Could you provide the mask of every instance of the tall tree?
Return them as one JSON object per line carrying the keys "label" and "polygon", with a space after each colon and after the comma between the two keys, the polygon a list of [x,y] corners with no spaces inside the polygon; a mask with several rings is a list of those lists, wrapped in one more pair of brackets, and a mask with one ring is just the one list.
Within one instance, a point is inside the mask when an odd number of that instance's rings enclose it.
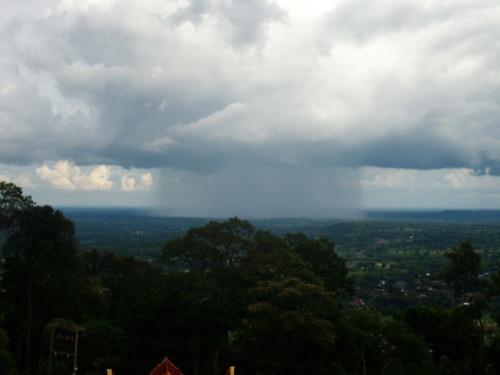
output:
{"label": "tall tree", "polygon": [[14,361],[10,352],[9,351],[8,338],[4,330],[0,329],[0,374],[5,375],[10,375],[14,373]]}
{"label": "tall tree", "polygon": [[293,251],[284,239],[276,236],[269,232],[263,231],[256,231],[254,238],[254,245],[248,254],[246,261],[243,266],[242,272],[250,286],[256,285],[260,282],[274,280],[274,281],[283,280],[291,278],[297,278],[303,281],[313,283],[320,284],[321,280],[319,276],[314,273],[308,265],[297,252]]}
{"label": "tall tree", "polygon": [[35,319],[37,332],[40,332],[44,324],[56,314],[70,314],[72,287],[77,276],[77,257],[73,223],[64,217],[62,213],[49,206],[32,206],[16,212],[16,226],[8,233],[4,246],[5,263],[4,268],[4,284],[8,297],[18,309],[17,314],[25,317],[25,335],[26,341],[25,364],[26,369],[30,371],[32,363],[33,331]]}
{"label": "tall tree", "polygon": [[253,239],[256,231],[249,222],[233,218],[223,222],[210,222],[202,227],[190,229],[183,238],[168,241],[164,248],[162,260],[165,267],[170,273],[171,282],[183,287],[186,292],[180,299],[183,303],[182,312],[178,313],[177,319],[186,319],[186,323],[182,325],[185,337],[189,339],[189,346],[193,348],[193,374],[199,374],[200,352],[202,346],[215,348],[211,354],[212,372],[217,374],[217,365],[220,348],[224,346],[227,338],[227,332],[236,326],[244,311],[244,276],[241,270],[247,259],[249,253],[254,246]]}
{"label": "tall tree", "polygon": [[481,255],[475,251],[473,245],[468,241],[462,241],[458,247],[454,247],[451,251],[447,252],[445,255],[449,262],[442,274],[443,279],[448,286],[452,288],[455,293],[456,297],[458,297],[464,294],[477,291],[479,286],[479,276],[481,269]]}
{"label": "tall tree", "polygon": [[351,293],[353,286],[352,281],[348,276],[348,270],[343,259],[339,257],[335,251],[335,244],[327,239],[310,239],[303,233],[287,235],[287,240],[293,250],[297,252],[301,257],[310,267],[313,272],[323,279],[325,287],[331,291],[346,293]]}
{"label": "tall tree", "polygon": [[191,272],[214,273],[224,276],[230,268],[238,267],[246,256],[252,245],[252,240],[255,230],[249,222],[236,218],[232,218],[224,222],[220,222],[212,221],[202,227],[189,229],[185,237],[167,242],[163,251],[163,258],[169,269],[180,270],[186,270]]}
{"label": "tall tree", "polygon": [[337,338],[337,329],[341,314],[333,294],[319,285],[304,282],[296,278],[290,278],[285,280],[275,281],[266,281],[252,289],[252,300],[248,308],[248,318],[243,321],[243,325],[239,333],[242,359],[246,367],[259,374],[302,374],[306,373],[323,374],[329,374],[334,373],[336,360],[334,350]]}
{"label": "tall tree", "polygon": [[30,197],[24,195],[21,188],[12,183],[0,181],[0,231],[10,226],[14,219],[15,213],[26,208],[35,205]]}

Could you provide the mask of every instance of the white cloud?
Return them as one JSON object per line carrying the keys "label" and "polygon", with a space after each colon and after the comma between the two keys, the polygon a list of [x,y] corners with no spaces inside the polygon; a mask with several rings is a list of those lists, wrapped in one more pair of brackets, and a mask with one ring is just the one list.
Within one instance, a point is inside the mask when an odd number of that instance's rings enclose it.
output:
{"label": "white cloud", "polygon": [[121,181],[121,190],[126,191],[134,191],[136,187],[136,182],[135,178],[127,176],[128,175],[123,175]]}
{"label": "white cloud", "polygon": [[444,178],[449,185],[454,189],[470,190],[483,191],[487,190],[500,191],[500,177],[490,175],[487,168],[484,173],[468,168],[455,169],[450,173],[445,175]]}
{"label": "white cloud", "polygon": [[9,176],[0,173],[0,181],[7,182],[11,182],[16,184],[24,189],[30,189],[35,187],[35,186],[31,180],[27,175],[20,174]]}
{"label": "white cloud", "polygon": [[82,175],[78,181],[79,185],[83,187],[84,190],[110,190],[113,186],[113,182],[109,179],[110,175],[110,168],[104,165],[100,165],[91,171],[91,172],[88,176]]}
{"label": "white cloud", "polygon": [[22,175],[19,175],[14,181],[15,183],[24,189],[32,189],[36,187],[35,184],[31,181],[30,177]]}
{"label": "white cloud", "polygon": [[490,175],[487,170],[475,170],[467,168],[451,168],[426,170],[380,168],[366,167],[360,169],[360,180],[363,191],[362,202],[363,207],[379,208],[442,209],[495,209],[499,207],[500,197],[500,176]]}
{"label": "white cloud", "polygon": [[373,188],[393,190],[391,189],[414,189],[417,178],[418,171],[405,169],[379,169],[374,170],[365,169],[365,175],[361,182],[363,187],[368,189]]}
{"label": "white cloud", "polygon": [[458,170],[453,171],[444,177],[451,187],[455,189],[463,188],[468,186],[471,177],[475,175],[474,169],[467,168],[463,168]]}
{"label": "white cloud", "polygon": [[151,188],[153,185],[153,177],[150,171],[141,175],[141,184],[142,188],[147,190]]}
{"label": "white cloud", "polygon": [[413,191],[427,192],[431,193],[437,191],[455,191],[493,192],[500,193],[500,176],[491,175],[488,168],[482,171],[466,168],[424,170],[408,169],[375,168],[362,168],[361,179],[361,184],[364,189],[376,189],[390,191],[398,190],[401,191]]}
{"label": "white cloud", "polygon": [[[148,172],[132,177],[128,175],[123,175],[121,179],[121,191],[147,191],[151,189],[153,185],[153,177],[151,172]],[[139,179],[139,183],[137,183],[137,179]]]}
{"label": "white cloud", "polygon": [[5,181],[12,182],[20,186],[24,189],[35,191],[45,190],[49,187],[58,190],[72,191],[76,193],[83,191],[93,192],[132,191],[139,191],[144,192],[149,191],[153,188],[154,182],[154,178],[153,174],[150,170],[140,169],[125,169],[118,166],[102,165],[79,166],[67,160],[61,160],[59,161],[40,165],[22,166],[11,166],[0,163],[0,181]]}
{"label": "white cloud", "polygon": [[84,173],[81,169],[68,161],[58,161],[52,168],[46,165],[44,165],[36,169],[37,174],[41,180],[49,184],[55,188],[63,190],[109,190],[113,187],[113,183],[110,179],[110,167],[103,165],[98,166],[91,170],[88,174]]}
{"label": "white cloud", "polygon": [[[45,165],[36,169],[36,173],[41,179],[43,181],[50,183],[54,187],[58,189],[67,190],[76,190],[76,184],[72,181],[72,177],[71,165],[66,161],[62,162],[58,162],[53,169]],[[76,173],[80,173],[77,169]]]}

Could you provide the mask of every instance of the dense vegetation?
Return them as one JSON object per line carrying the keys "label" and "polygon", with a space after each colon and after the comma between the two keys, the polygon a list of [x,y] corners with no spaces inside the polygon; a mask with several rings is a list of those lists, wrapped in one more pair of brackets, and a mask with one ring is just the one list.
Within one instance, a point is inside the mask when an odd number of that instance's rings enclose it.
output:
{"label": "dense vegetation", "polygon": [[[0,183],[0,223],[3,255],[0,286],[0,374],[70,374],[72,370],[75,336],[79,333],[78,374],[101,374],[110,366],[118,374],[146,374],[163,356],[168,356],[187,374],[221,374],[228,363],[236,365],[238,374],[500,374],[500,333],[497,297],[500,293],[500,273],[492,266],[492,257],[485,263],[485,252],[477,252],[470,242],[462,242],[445,253],[408,244],[410,250],[399,253],[384,240],[374,244],[387,260],[370,261],[370,250],[353,248],[355,268],[349,269],[331,239],[299,233],[277,235],[236,218],[221,222],[211,221],[186,231],[184,235],[167,240],[160,255],[139,258],[91,249],[81,250],[76,240],[74,223],[52,207],[37,205],[13,184]],[[409,251],[415,260],[422,256],[422,262],[402,269]],[[433,273],[426,272],[429,264],[433,265]]]}
{"label": "dense vegetation", "polygon": [[[399,214],[389,211],[367,211],[358,220],[314,219],[295,218],[281,219],[252,219],[250,223],[258,229],[268,231],[281,236],[291,233],[302,232],[313,238],[320,237],[330,239],[337,244],[337,251],[347,259],[357,258],[359,252],[369,252],[375,258],[382,252],[392,250],[407,252],[416,250],[439,251],[449,248],[464,239],[470,240],[475,246],[483,251],[491,251],[495,256],[500,245],[500,211],[469,211],[465,213],[458,211],[446,211],[404,212]],[[191,228],[206,224],[209,219],[160,216],[153,211],[145,209],[119,209],[69,208],[62,208],[65,215],[75,223],[77,237],[81,248],[85,249],[97,246],[102,250],[111,251],[121,255],[132,255],[141,259],[156,258],[165,241],[182,236]]]}

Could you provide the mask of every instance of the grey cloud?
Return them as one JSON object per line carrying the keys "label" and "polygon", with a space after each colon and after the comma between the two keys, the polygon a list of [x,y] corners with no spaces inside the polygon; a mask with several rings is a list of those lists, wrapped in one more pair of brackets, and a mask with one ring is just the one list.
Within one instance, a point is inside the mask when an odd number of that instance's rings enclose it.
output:
{"label": "grey cloud", "polygon": [[[43,16],[17,19],[2,28],[0,48],[0,162],[17,164],[66,159],[82,164],[113,164],[128,167],[164,167],[209,176],[241,168],[242,172],[231,172],[229,179],[249,171],[285,168],[290,172],[278,178],[296,184],[295,174],[316,180],[305,172],[309,169],[363,165],[428,169],[448,167],[492,168],[493,173],[499,173],[500,150],[498,53],[494,47],[500,30],[494,11],[484,19],[467,20],[474,7],[468,2],[422,5],[406,1],[343,1],[332,14],[325,15],[330,32],[315,20],[303,23],[292,18],[272,29],[268,24],[286,18],[285,11],[272,2],[258,0],[245,2],[191,1],[184,9],[173,6],[166,11],[162,5],[176,2],[131,3],[130,9],[119,2],[110,10],[95,5],[91,10],[68,9]],[[327,43],[336,40],[328,56],[314,48],[318,38]],[[495,6],[491,1],[476,3],[476,9],[485,12]],[[204,21],[208,15],[217,25]],[[388,34],[396,34],[393,39],[382,38]]]}
{"label": "grey cloud", "polygon": [[230,168],[214,174],[204,175],[168,170],[164,170],[161,188],[158,192],[160,204],[169,215],[215,216],[222,217],[238,215],[249,217],[300,217],[305,215],[311,217],[344,217],[358,214],[359,193],[356,171],[345,169],[290,167],[285,168],[272,166],[258,167],[253,166],[245,168]]}
{"label": "grey cloud", "polygon": [[222,30],[226,28],[230,29],[230,37],[231,43],[235,46],[244,45],[252,45],[259,41],[263,36],[265,29],[270,22],[277,21],[283,21],[286,17],[286,11],[277,5],[275,2],[267,0],[249,0],[245,1],[231,0],[227,1],[209,0],[190,0],[186,6],[178,10],[171,18],[176,22],[182,22],[189,21],[195,24],[202,22],[204,16],[212,16],[218,21],[218,27]]}

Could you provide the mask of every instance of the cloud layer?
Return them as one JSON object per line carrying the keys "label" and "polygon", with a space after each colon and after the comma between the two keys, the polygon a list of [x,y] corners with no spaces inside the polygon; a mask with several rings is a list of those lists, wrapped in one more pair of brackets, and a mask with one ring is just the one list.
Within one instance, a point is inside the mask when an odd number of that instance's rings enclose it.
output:
{"label": "cloud layer", "polygon": [[0,164],[0,181],[4,181],[13,182],[25,189],[31,190],[36,189],[51,189],[57,191],[65,191],[78,193],[83,191],[94,192],[100,191],[105,192],[114,192],[121,191],[125,192],[146,191],[152,190],[154,186],[154,179],[153,175],[150,171],[134,169],[125,169],[115,166],[99,165],[80,167],[66,160],[61,160],[54,163],[43,164],[38,166],[22,167],[12,167],[4,164]]}
{"label": "cloud layer", "polygon": [[27,13],[24,8],[16,14],[15,2],[0,32],[0,160],[6,163],[31,163],[49,160],[70,160],[78,164],[110,164],[128,167],[164,167],[193,171],[214,171],[237,165],[364,165],[425,169],[450,167],[491,168],[492,173],[500,173],[500,98],[499,49],[495,47],[500,39],[500,5],[494,0],[458,1],[357,0],[317,3],[315,12],[304,12],[302,2],[259,0],[240,1],[200,0],[130,2],[126,1],[48,1],[42,11]]}
{"label": "cloud layer", "polygon": [[[339,210],[339,205],[328,206],[331,196],[338,195],[341,201],[355,202],[362,189],[392,189],[420,169],[430,178],[436,172],[446,188],[462,190],[464,185],[483,193],[483,184],[500,174],[500,62],[500,4],[495,0],[343,0],[306,2],[299,0],[158,0],[136,1],[112,0],[6,0],[0,20],[0,163],[6,166],[28,165],[37,172],[27,180],[57,189],[80,191],[134,191],[151,189],[153,177],[147,170],[162,169],[162,190],[178,191],[165,199],[176,205],[191,200],[196,207],[212,202],[204,212],[233,212],[232,206],[250,213],[265,211],[298,214],[308,209],[323,215],[323,207]],[[345,175],[346,168],[377,167],[378,181],[354,169]],[[318,201],[303,199],[301,209],[294,213],[288,207],[313,193],[325,197]],[[240,196],[231,200],[230,185],[239,187]],[[348,184],[354,193],[345,195],[337,186]],[[254,193],[270,196],[268,203]],[[4,178],[19,179],[0,171]],[[285,195],[275,186],[285,186]],[[130,174],[131,168],[142,169]]]}

